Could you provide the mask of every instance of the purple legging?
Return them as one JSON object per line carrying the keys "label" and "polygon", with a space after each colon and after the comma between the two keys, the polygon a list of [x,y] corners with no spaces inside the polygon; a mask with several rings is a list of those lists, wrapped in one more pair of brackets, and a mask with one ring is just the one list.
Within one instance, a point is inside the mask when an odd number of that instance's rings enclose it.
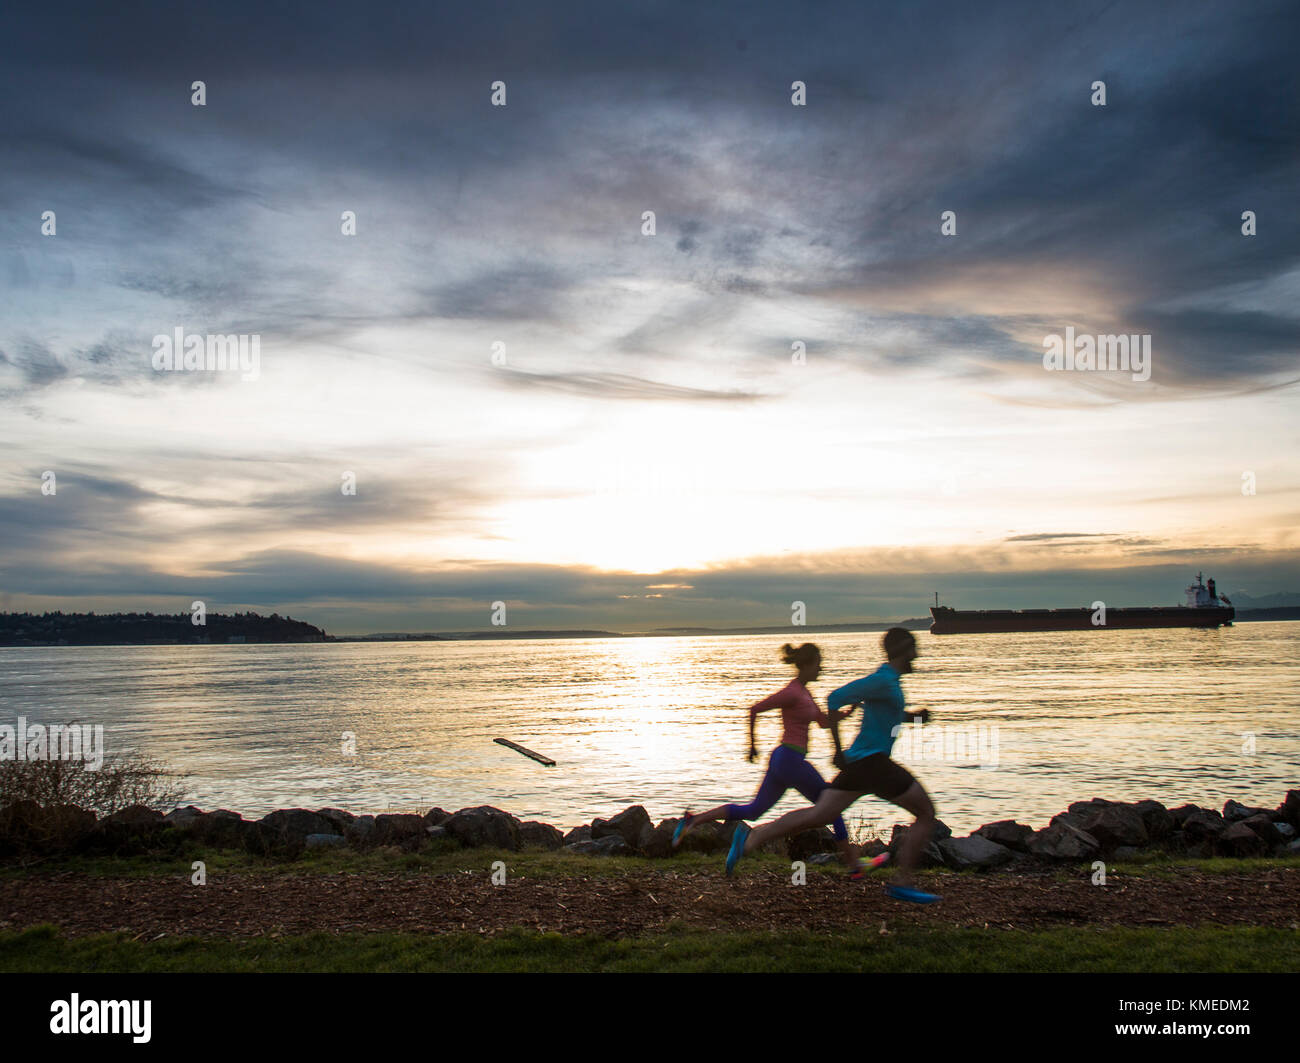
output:
{"label": "purple legging", "polygon": [[[773,807],[788,790],[793,788],[814,805],[828,784],[800,752],[787,745],[780,745],[771,754],[767,771],[756,796],[748,805],[726,805],[728,820],[753,820],[762,816]],[[841,842],[847,840],[848,836],[842,816],[836,816],[832,826],[834,837]]]}

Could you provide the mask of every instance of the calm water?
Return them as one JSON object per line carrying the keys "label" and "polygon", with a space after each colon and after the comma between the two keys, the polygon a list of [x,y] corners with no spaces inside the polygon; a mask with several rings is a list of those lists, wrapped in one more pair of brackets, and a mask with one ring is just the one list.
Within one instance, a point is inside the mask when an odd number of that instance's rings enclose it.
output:
{"label": "calm water", "polygon": [[[656,819],[728,800],[747,801],[757,788],[766,754],[780,739],[779,712],[760,717],[760,763],[746,763],[746,707],[784,685],[794,673],[778,660],[779,636],[390,644],[0,649],[0,721],[103,723],[108,750],[142,749],[187,774],[192,804],[259,815],[278,807],[341,807],[355,812],[494,804],[520,816],[570,826],[641,802]],[[1274,808],[1287,788],[1300,787],[1300,623],[1250,623],[1219,631],[1085,632],[919,637],[922,656],[903,684],[911,708],[926,707],[974,749],[982,726],[997,764],[981,768],[973,755],[943,760],[921,746],[912,757],[896,754],[927,785],[941,817],[960,833],[1001,817],[1041,825],[1072,801],[1096,796],[1219,805],[1229,797]],[[811,636],[824,648],[825,672],[813,689],[817,698],[877,667],[880,635],[864,633]],[[901,821],[890,805],[868,797],[852,810],[867,824]],[[829,734],[813,727],[811,759],[830,778]],[[510,738],[558,761],[547,769],[491,741]],[[356,755],[342,754],[341,734],[356,734]],[[793,793],[776,806],[778,812],[805,804]],[[853,718],[843,724],[846,741],[857,731]],[[1254,735],[1255,753],[1243,752],[1246,734]]]}

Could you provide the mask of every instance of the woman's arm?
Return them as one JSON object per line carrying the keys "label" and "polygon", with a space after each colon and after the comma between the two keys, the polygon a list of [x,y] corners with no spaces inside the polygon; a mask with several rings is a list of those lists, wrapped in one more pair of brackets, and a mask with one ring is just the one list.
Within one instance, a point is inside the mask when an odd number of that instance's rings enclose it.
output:
{"label": "woman's arm", "polygon": [[785,708],[787,703],[790,699],[789,689],[786,688],[753,705],[749,711],[749,727],[750,745],[746,760],[753,762],[759,756],[756,744],[756,718],[758,714],[776,708]]}

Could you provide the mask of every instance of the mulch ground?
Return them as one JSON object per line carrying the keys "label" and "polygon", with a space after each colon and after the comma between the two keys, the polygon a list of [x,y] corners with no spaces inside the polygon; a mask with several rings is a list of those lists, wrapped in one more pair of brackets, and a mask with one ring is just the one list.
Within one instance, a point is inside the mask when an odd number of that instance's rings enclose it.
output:
{"label": "mulch ground", "polygon": [[942,903],[921,907],[886,897],[881,875],[856,883],[841,875],[810,874],[806,886],[792,886],[788,875],[761,869],[740,873],[734,880],[703,873],[649,872],[616,877],[510,878],[506,885],[492,886],[486,871],[421,877],[367,873],[261,875],[234,873],[211,876],[205,886],[192,886],[186,878],[105,879],[70,873],[0,880],[0,929],[13,930],[50,922],[72,936],[119,930],[143,939],[179,935],[238,937],[326,932],[494,933],[513,928],[618,938],[654,933],[674,919],[699,930],[828,931],[861,925],[1013,928],[1216,925],[1297,928],[1300,917],[1300,870],[1278,869],[1236,875],[1182,871],[1172,878],[1109,876],[1106,887],[1092,885],[1087,873],[1063,882],[1045,874],[941,875],[924,879],[924,887],[943,895]]}

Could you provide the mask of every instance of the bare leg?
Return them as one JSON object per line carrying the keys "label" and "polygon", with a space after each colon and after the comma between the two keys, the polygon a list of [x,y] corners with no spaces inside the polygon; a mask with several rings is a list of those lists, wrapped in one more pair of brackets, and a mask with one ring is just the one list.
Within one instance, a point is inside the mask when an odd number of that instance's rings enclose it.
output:
{"label": "bare leg", "polygon": [[914,782],[904,793],[893,799],[893,803],[912,813],[917,818],[906,836],[900,849],[897,872],[893,880],[895,885],[912,887],[913,879],[912,873],[930,839],[935,823],[935,811],[928,795],[919,782]]}
{"label": "bare leg", "polygon": [[729,814],[730,804],[725,804],[701,813],[691,813],[691,826],[688,830],[700,823],[712,821],[725,821]]}
{"label": "bare leg", "polygon": [[766,842],[791,835],[803,830],[829,824],[845,809],[864,794],[863,793],[826,788],[813,807],[787,813],[771,823],[753,829],[746,840],[744,849],[745,853],[751,852]]}

